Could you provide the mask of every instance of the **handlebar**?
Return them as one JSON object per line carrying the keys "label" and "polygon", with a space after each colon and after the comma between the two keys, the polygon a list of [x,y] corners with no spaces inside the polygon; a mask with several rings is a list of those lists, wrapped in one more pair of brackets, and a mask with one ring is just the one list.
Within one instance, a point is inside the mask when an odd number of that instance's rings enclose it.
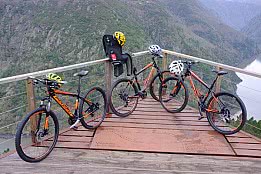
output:
{"label": "handlebar", "polygon": [[68,81],[63,81],[59,82],[47,79],[39,79],[34,77],[30,77],[28,78],[33,79],[33,85],[36,85],[40,83],[51,88],[59,88],[59,85],[64,84],[68,83],[66,82]]}
{"label": "handlebar", "polygon": [[180,61],[185,64],[190,65],[199,63],[199,61],[182,61],[184,60]]}
{"label": "handlebar", "polygon": [[163,58],[163,56],[159,54],[151,54],[154,56],[152,57]]}

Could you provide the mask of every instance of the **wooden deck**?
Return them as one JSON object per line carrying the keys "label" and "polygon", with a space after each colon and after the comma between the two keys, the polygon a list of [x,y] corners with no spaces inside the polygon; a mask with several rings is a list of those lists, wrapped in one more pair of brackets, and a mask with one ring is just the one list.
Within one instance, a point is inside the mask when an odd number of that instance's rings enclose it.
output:
{"label": "wooden deck", "polygon": [[[243,132],[228,136],[223,136],[212,129],[209,125],[206,119],[198,120],[199,115],[197,110],[188,107],[181,113],[172,114],[166,112],[162,109],[160,104],[150,98],[148,98],[139,102],[137,109],[129,116],[125,118],[120,118],[114,115],[107,118],[97,130],[87,130],[80,126],[78,130],[70,130],[63,132],[60,136],[54,152],[45,160],[36,166],[44,166],[48,163],[56,169],[61,171],[58,164],[63,166],[70,162],[69,166],[73,168],[73,164],[92,164],[87,173],[95,173],[94,166],[101,166],[105,164],[99,172],[110,171],[118,168],[117,172],[109,172],[112,173],[131,173],[135,171],[139,173],[170,173],[170,171],[180,171],[184,173],[192,173],[190,171],[197,171],[205,173],[227,172],[243,171],[253,173],[256,171],[261,171],[261,140]],[[11,171],[7,166],[11,167],[16,165],[25,164],[15,153],[4,158],[0,159],[1,165],[7,169],[6,172]],[[143,168],[138,162],[144,162],[144,157],[146,165],[151,165],[154,167]],[[253,170],[243,168],[248,166],[241,161],[245,161]],[[68,161],[63,164],[63,160],[58,161],[64,157]],[[97,162],[96,155],[101,158],[101,161]],[[230,171],[228,163],[234,165]],[[205,169],[197,170],[197,165]],[[32,166],[26,163],[25,168]],[[182,164],[185,159],[187,165]],[[38,172],[42,173],[43,169]],[[126,171],[130,168],[130,172]],[[218,166],[223,169],[218,169]],[[57,160],[55,164],[53,162]]]}
{"label": "wooden deck", "polygon": [[261,159],[253,158],[245,158],[202,155],[169,154],[163,153],[151,153],[137,152],[115,151],[95,150],[77,149],[55,148],[51,154],[43,161],[39,163],[28,163],[23,161],[15,154],[9,156],[3,159],[0,159],[1,174],[8,174],[12,173],[26,174],[30,173],[37,174],[65,174],[69,173],[71,174],[75,173],[102,174],[152,174],[171,174],[180,173],[189,174],[193,173],[210,174],[232,174],[230,173],[243,174],[247,173],[252,174],[260,174],[261,168]]}
{"label": "wooden deck", "polygon": [[147,99],[140,101],[136,109],[133,114],[125,118],[120,118],[114,115],[106,119],[96,131],[87,130],[82,127],[75,131],[71,130],[63,133],[59,136],[59,141],[56,147],[65,148],[90,149],[101,150],[116,150],[127,151],[150,152],[175,153],[189,154],[212,155],[240,156],[245,157],[261,157],[261,140],[243,132],[227,136],[223,136],[212,129],[206,119],[198,120],[199,114],[197,110],[188,107],[181,113],[174,114],[165,112],[157,102],[150,98]]}

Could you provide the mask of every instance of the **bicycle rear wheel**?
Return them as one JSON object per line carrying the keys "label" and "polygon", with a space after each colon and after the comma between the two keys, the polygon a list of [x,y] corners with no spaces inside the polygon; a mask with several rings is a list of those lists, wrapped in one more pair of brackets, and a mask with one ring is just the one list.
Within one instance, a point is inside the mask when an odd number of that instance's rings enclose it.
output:
{"label": "bicycle rear wheel", "polygon": [[138,94],[138,90],[131,80],[127,79],[119,79],[119,80],[115,82],[112,88],[109,99],[110,99],[110,108],[112,109],[113,113],[121,117],[125,117],[131,114],[135,109],[137,105],[139,96],[136,94]]}
{"label": "bicycle rear wheel", "polygon": [[87,129],[94,129],[98,127],[102,123],[106,116],[107,104],[106,94],[105,93],[101,88],[97,87],[94,87],[88,91],[84,98],[84,100],[81,100],[79,110],[81,119],[80,120],[82,125]]}
{"label": "bicycle rear wheel", "polygon": [[162,78],[162,81],[168,77],[172,76],[170,75],[172,74],[168,71],[163,71],[162,74],[159,74],[159,73],[155,75],[151,81],[150,88],[150,93],[154,100],[155,99],[157,101],[159,101],[159,88],[161,84],[160,78]]}
{"label": "bicycle rear wheel", "polygon": [[161,104],[165,110],[171,113],[175,113],[180,112],[185,108],[188,102],[188,93],[186,85],[183,82],[183,81],[175,77],[167,77],[162,83],[162,84],[159,89],[159,99]]}
{"label": "bicycle rear wheel", "polygon": [[58,138],[59,130],[59,126],[57,118],[55,114],[51,111],[48,113],[45,108],[38,108],[27,115],[20,123],[17,130],[15,140],[16,151],[21,158],[22,159],[27,162],[39,162],[46,158],[54,148]]}
{"label": "bicycle rear wheel", "polygon": [[247,118],[247,112],[244,104],[240,98],[232,94],[224,92],[220,92],[222,93],[218,93],[213,97],[211,97],[207,105],[207,113],[206,111],[207,118],[211,126],[217,131],[222,134],[227,135],[233,134],[241,130],[245,123]]}

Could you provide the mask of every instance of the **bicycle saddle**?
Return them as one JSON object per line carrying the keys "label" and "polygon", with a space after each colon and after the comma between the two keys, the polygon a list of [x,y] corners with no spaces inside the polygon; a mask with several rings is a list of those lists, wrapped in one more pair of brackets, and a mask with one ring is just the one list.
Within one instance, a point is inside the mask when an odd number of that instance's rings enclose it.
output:
{"label": "bicycle saddle", "polygon": [[228,74],[228,72],[224,71],[211,70],[213,71],[211,72],[215,72],[218,76]]}
{"label": "bicycle saddle", "polygon": [[88,71],[81,71],[78,73],[76,73],[72,76],[77,76],[81,77],[85,76],[90,72]]}

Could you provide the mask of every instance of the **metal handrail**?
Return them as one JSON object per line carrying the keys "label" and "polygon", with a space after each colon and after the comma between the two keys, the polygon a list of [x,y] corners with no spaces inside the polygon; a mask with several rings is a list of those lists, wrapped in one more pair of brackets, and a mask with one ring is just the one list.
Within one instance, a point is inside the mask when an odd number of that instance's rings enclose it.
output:
{"label": "metal handrail", "polygon": [[88,66],[102,63],[109,60],[109,58],[104,58],[106,59],[103,59],[87,62],[77,64],[61,67],[50,69],[40,71],[31,73],[24,74],[10,77],[0,79],[0,84],[3,84],[17,81],[22,80],[28,79],[31,76],[35,77],[39,76],[44,75],[51,72],[53,73],[56,72],[61,72],[76,69]]}
{"label": "metal handrail", "polygon": [[248,75],[256,77],[261,78],[261,74],[259,73],[254,72],[252,71],[246,70],[239,68],[223,64],[214,62],[212,61],[201,58],[196,57],[184,54],[179,53],[172,51],[167,50],[163,50],[163,53],[168,53],[166,54],[172,55],[183,58],[186,58],[192,60],[197,61],[210,65],[217,67],[223,68],[224,69],[233,71]]}

